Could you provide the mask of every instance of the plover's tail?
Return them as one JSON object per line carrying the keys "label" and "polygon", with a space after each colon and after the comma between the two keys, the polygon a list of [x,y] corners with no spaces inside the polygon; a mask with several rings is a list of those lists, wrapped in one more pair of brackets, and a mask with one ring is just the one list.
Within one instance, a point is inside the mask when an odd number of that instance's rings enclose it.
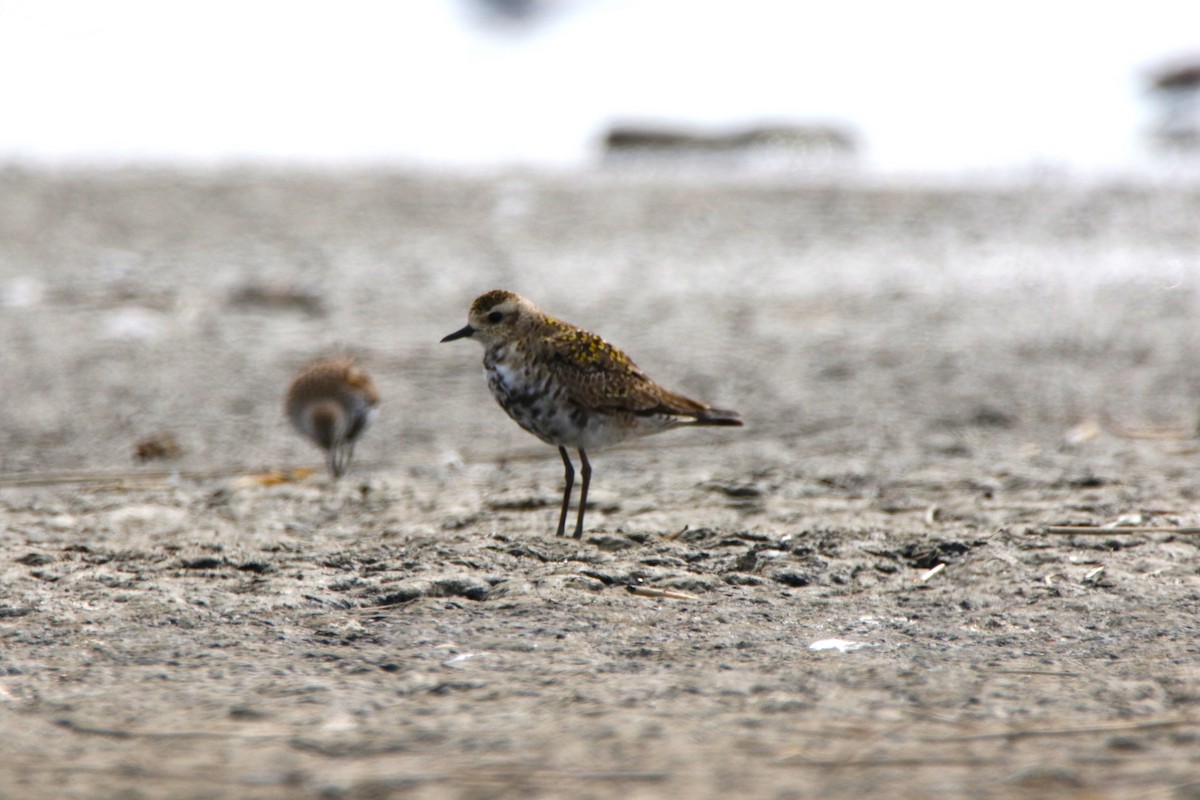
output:
{"label": "plover's tail", "polygon": [[727,410],[723,410],[710,408],[697,415],[692,424],[696,425],[719,426],[743,426],[743,422],[738,412]]}
{"label": "plover's tail", "polygon": [[640,409],[634,413],[646,416],[662,415],[673,418],[676,425],[743,426],[740,415],[735,411],[716,409],[680,394],[655,386],[657,402],[656,406]]}

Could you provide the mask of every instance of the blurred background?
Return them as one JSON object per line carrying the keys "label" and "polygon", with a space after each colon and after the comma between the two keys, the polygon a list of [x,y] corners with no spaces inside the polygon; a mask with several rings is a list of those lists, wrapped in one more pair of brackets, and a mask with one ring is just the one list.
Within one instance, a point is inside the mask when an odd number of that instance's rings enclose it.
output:
{"label": "blurred background", "polygon": [[363,359],[385,396],[380,420],[358,452],[365,470],[480,460],[530,450],[550,460],[550,484],[558,480],[555,455],[504,419],[480,380],[477,348],[437,344],[463,323],[471,299],[493,287],[513,288],[564,319],[600,332],[672,388],[742,411],[751,424],[739,442],[784,443],[783,461],[815,449],[870,459],[984,418],[1054,436],[1101,411],[1163,425],[1191,424],[1200,387],[1200,210],[1196,149],[1200,136],[1200,3],[1145,0],[1137,4],[1014,1],[997,6],[944,2],[799,4],[767,0],[438,0],[396,2],[0,0],[0,387],[14,398],[0,418],[0,473],[130,468],[131,458],[167,458],[199,471],[321,460],[282,419],[281,398],[295,370],[314,356],[343,348]]}
{"label": "blurred background", "polygon": [[469,168],[503,165],[577,166],[655,148],[747,167],[857,169],[871,174],[1056,173],[1113,175],[1153,168],[1164,152],[1194,149],[1200,121],[1200,5],[1179,0],[1113,4],[1021,0],[988,7],[937,0],[907,2],[783,3],[771,0],[454,0],[390,3],[349,0],[337,4],[276,0],[163,3],[146,0],[4,0],[0,6],[0,161],[62,164],[128,162],[366,164]]}

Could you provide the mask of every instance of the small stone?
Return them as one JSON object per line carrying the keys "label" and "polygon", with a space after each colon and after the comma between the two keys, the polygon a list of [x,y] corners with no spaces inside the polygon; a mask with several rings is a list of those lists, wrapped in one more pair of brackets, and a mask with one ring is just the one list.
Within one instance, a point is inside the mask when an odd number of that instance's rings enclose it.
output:
{"label": "small stone", "polygon": [[806,573],[793,570],[783,570],[778,572],[772,573],[769,577],[774,580],[785,585],[793,587],[801,587],[810,585],[813,581],[812,576]]}

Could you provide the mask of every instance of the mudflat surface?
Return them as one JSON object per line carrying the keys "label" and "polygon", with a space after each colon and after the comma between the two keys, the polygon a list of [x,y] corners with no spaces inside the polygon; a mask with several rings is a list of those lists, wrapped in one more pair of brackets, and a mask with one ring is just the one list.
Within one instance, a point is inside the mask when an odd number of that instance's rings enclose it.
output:
{"label": "mudflat surface", "polygon": [[[977,188],[753,184],[626,175],[449,177],[413,174],[185,173],[54,173],[6,170],[0,183],[0,798],[946,797],[1200,798],[1200,522],[1195,432],[1200,391],[1200,189],[1144,186]],[[463,324],[470,299],[490,288],[513,288],[564,319],[600,332],[666,385],[745,415],[746,428],[679,430],[597,455],[588,530],[581,542],[553,538],[562,478],[558,455],[515,427],[486,393],[477,345],[437,341]],[[280,404],[292,372],[311,357],[340,349],[358,355],[385,397],[348,480],[264,478],[264,474],[322,463],[286,426]],[[134,463],[137,442],[172,436],[180,458]],[[1062,534],[1049,527],[1117,525],[1142,530]]]}

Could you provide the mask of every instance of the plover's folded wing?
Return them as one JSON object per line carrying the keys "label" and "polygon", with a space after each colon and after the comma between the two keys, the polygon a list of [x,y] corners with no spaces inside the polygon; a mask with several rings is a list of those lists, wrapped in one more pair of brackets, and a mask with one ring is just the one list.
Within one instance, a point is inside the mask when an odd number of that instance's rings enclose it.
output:
{"label": "plover's folded wing", "polygon": [[584,407],[602,412],[630,413],[639,416],[654,416],[683,417],[713,424],[740,424],[731,412],[714,413],[709,406],[664,388],[647,376],[626,354],[597,335],[580,329],[556,332],[545,340],[547,367],[571,400]]}

